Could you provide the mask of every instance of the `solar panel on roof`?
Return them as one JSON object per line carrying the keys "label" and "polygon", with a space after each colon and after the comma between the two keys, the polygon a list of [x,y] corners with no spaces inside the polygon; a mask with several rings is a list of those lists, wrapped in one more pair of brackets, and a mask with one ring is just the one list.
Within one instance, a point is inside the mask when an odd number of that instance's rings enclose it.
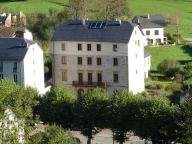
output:
{"label": "solar panel on roof", "polygon": [[106,26],[106,22],[97,21],[99,22],[94,22],[90,24],[89,28],[92,29],[102,29]]}

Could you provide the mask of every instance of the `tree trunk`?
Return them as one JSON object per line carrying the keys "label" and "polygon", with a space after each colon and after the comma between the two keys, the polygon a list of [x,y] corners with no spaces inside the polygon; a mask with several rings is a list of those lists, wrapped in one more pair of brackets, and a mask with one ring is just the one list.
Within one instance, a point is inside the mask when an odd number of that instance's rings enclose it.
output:
{"label": "tree trunk", "polygon": [[92,138],[88,137],[87,142],[87,144],[91,144],[91,139]]}

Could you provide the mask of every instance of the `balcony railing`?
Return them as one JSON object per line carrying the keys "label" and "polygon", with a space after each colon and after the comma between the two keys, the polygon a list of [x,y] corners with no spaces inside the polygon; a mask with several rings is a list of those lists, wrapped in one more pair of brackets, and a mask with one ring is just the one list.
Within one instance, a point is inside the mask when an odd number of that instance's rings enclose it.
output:
{"label": "balcony railing", "polygon": [[107,86],[107,84],[103,82],[93,82],[81,81],[83,82],[79,81],[74,81],[72,82],[73,86],[78,87],[97,87],[106,88]]}

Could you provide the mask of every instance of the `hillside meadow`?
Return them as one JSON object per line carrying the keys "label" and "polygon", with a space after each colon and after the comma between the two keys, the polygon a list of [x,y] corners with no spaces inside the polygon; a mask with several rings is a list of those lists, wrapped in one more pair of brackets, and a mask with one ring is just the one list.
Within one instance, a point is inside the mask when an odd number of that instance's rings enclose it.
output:
{"label": "hillside meadow", "polygon": [[190,46],[183,45],[180,45],[176,46],[166,47],[162,47],[146,48],[146,49],[149,54],[151,54],[151,63],[152,65],[151,70],[157,70],[157,68],[158,64],[164,60],[165,59],[172,59],[177,61],[182,65],[186,64],[188,62],[192,62],[192,47]]}
{"label": "hillside meadow", "polygon": [[[172,15],[176,15],[179,16],[180,20],[180,32],[183,37],[192,37],[192,27],[191,29],[192,21],[192,0],[128,0],[128,4],[130,9],[133,16],[136,15],[158,14],[162,14],[168,16]],[[39,12],[44,13],[48,13],[49,9],[51,8],[55,9],[59,11],[65,8],[68,2],[68,0],[32,0],[16,2],[10,2],[10,0],[1,0],[0,3],[0,11],[10,11],[12,12],[23,11],[26,13],[35,13]]]}

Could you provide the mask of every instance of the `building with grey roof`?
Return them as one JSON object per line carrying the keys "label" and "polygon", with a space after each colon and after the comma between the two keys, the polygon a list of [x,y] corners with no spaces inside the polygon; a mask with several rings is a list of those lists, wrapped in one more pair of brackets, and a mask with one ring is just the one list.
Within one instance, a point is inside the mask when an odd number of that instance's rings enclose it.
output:
{"label": "building with grey roof", "polygon": [[20,85],[29,86],[35,88],[41,93],[44,91],[44,68],[43,55],[43,51],[38,45],[38,44],[32,41],[21,38],[0,38],[0,79],[8,79],[12,80],[18,84]]}
{"label": "building with grey roof", "polygon": [[132,20],[133,23],[139,25],[145,36],[146,41],[145,42],[145,46],[152,45],[154,45],[167,44],[167,38],[164,33],[164,27],[166,27],[168,23],[166,19],[166,18],[161,15],[149,15],[149,14],[146,16],[135,16]]}
{"label": "building with grey roof", "polygon": [[53,85],[63,85],[68,86],[74,88],[78,93],[84,89],[99,87],[105,89],[111,94],[115,90],[127,90],[134,93],[138,93],[144,91],[144,46],[143,44],[144,40],[143,34],[138,25],[125,21],[100,21],[78,20],[70,20],[56,27],[52,39],[52,51],[53,61],[52,65],[53,71]]}

